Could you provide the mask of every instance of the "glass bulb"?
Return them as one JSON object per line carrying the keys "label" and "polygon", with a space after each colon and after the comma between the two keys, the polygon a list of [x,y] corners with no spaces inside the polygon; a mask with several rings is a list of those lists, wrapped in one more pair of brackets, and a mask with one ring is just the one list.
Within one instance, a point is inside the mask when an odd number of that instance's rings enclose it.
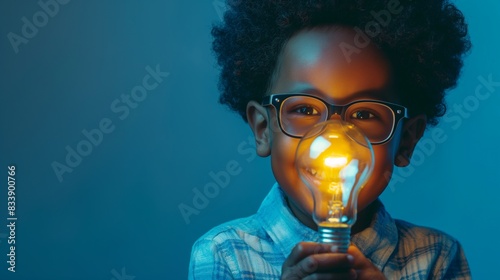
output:
{"label": "glass bulb", "polygon": [[313,220],[317,223],[320,236],[320,242],[333,244],[338,246],[340,252],[346,252],[350,242],[350,234],[351,226],[355,223],[357,214],[357,201],[359,192],[369,177],[373,168],[374,156],[372,147],[369,141],[357,127],[350,123],[339,120],[329,120],[316,125],[301,139],[296,152],[296,165],[300,178],[310,190],[314,199]]}

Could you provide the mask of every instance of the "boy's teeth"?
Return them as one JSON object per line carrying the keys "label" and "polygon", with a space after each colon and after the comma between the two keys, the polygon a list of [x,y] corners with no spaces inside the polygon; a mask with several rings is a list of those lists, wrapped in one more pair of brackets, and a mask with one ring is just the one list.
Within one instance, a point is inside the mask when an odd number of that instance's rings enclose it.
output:
{"label": "boy's teeth", "polygon": [[308,172],[312,175],[315,176],[317,175],[317,170],[316,169],[308,168],[307,171]]}

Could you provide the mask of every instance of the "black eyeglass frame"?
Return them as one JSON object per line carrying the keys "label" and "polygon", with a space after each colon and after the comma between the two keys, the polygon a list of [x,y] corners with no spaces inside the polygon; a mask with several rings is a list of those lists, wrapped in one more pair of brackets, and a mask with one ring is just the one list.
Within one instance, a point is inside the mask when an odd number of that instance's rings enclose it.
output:
{"label": "black eyeglass frame", "polygon": [[409,118],[408,109],[401,105],[389,102],[378,100],[371,100],[367,99],[357,100],[344,105],[335,105],[327,102],[319,97],[308,94],[300,93],[281,93],[279,94],[273,94],[263,97],[261,104],[263,106],[272,106],[276,109],[276,113],[279,126],[282,132],[288,136],[294,138],[301,138],[304,136],[298,136],[287,133],[282,127],[280,114],[282,102],[291,96],[307,96],[316,99],[326,105],[328,111],[326,121],[330,119],[332,115],[337,114],[341,117],[342,120],[345,120],[345,113],[348,107],[354,104],[362,102],[367,102],[378,103],[386,106],[391,109],[394,115],[394,123],[390,134],[385,140],[377,142],[371,142],[372,145],[377,145],[385,143],[391,139],[397,126],[402,119]]}

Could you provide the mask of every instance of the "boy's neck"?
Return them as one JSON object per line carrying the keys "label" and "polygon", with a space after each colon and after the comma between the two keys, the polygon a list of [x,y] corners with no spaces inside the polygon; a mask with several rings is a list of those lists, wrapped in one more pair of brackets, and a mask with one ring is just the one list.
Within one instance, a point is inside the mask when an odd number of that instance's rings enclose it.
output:
{"label": "boy's neck", "polygon": [[364,209],[358,213],[357,220],[355,224],[353,226],[351,230],[351,235],[358,233],[362,231],[370,226],[373,219],[378,210],[381,205],[380,201],[377,199],[371,203]]}
{"label": "boy's neck", "polygon": [[[374,216],[380,206],[380,202],[378,199],[371,203],[364,209],[358,213],[357,219],[356,223],[352,226],[351,231],[351,235],[358,233],[369,227]],[[296,205],[292,202],[286,197],[285,199],[288,206],[295,217],[302,223],[308,227],[316,231],[318,230],[318,226],[311,217],[311,216],[304,212]]]}

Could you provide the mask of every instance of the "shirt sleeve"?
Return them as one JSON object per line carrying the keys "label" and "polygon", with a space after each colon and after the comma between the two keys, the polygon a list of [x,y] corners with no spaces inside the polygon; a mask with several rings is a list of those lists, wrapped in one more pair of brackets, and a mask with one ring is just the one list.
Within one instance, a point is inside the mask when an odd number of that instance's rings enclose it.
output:
{"label": "shirt sleeve", "polygon": [[445,280],[453,279],[471,279],[471,275],[468,263],[463,249],[459,242],[455,241],[450,251],[447,258],[443,262],[444,264],[440,272],[441,276],[437,279],[447,279]]}
{"label": "shirt sleeve", "polygon": [[221,279],[234,279],[234,278],[223,256],[223,252],[217,248],[217,244],[211,240],[201,239],[193,244],[189,268],[189,280]]}

